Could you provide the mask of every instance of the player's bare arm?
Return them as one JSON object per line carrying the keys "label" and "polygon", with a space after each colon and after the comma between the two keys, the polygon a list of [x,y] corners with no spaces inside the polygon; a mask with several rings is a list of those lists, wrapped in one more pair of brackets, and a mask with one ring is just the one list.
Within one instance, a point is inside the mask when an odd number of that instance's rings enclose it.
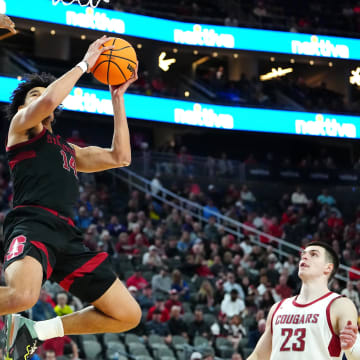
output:
{"label": "player's bare arm", "polygon": [[[42,121],[52,115],[54,111],[63,101],[69,94],[72,89],[83,73],[83,70],[78,66],[76,66],[58,79],[45,89],[41,88],[33,88],[28,94],[24,106],[20,106],[18,112],[11,121],[9,132],[9,141],[12,145],[17,142],[10,138],[13,136],[25,134],[30,128],[38,127],[36,132],[40,132],[42,129]],[[88,50],[84,57],[83,61],[87,63],[87,71],[89,72],[91,68],[95,63],[100,54],[105,51],[112,48],[112,46],[106,47],[102,47],[100,46],[110,38],[104,36],[95,41],[90,45]]]}
{"label": "player's bare arm", "polygon": [[114,168],[128,166],[131,162],[131,156],[130,139],[124,103],[124,93],[133,82],[137,80],[137,66],[134,73],[130,79],[123,84],[118,86],[110,86],[112,101],[114,112],[114,133],[111,148],[104,148],[93,146],[82,148],[72,144],[75,150],[76,165],[79,172],[95,172],[102,171]]}
{"label": "player's bare arm", "polygon": [[267,318],[265,331],[264,333],[259,340],[254,350],[251,355],[246,359],[248,360],[269,360],[271,355],[272,347],[272,340],[271,323],[273,315],[277,307],[278,303],[277,303],[272,306],[270,310]]}
{"label": "player's bare arm", "polygon": [[16,34],[15,24],[8,16],[4,14],[0,14],[0,28],[6,29],[13,33],[14,34]]}
{"label": "player's bare arm", "polygon": [[353,302],[347,298],[343,297],[338,299],[332,304],[331,309],[331,319],[334,329],[335,333],[339,335],[341,344],[341,348],[345,351],[346,356],[348,360],[360,360],[360,346],[358,334],[357,320],[358,316],[357,310]]}

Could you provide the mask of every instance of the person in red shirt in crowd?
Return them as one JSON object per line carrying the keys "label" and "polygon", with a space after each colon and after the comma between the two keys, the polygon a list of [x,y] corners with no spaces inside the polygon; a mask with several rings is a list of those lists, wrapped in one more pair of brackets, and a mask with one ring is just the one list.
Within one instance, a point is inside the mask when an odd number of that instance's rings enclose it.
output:
{"label": "person in red shirt in crowd", "polygon": [[282,297],[280,298],[283,299],[288,298],[292,296],[292,290],[287,284],[287,278],[285,275],[281,275],[279,279],[279,283],[280,284],[276,285],[275,290],[278,295]]}
{"label": "person in red shirt in crowd", "polygon": [[283,214],[280,223],[281,226],[286,224],[290,224],[291,225],[296,223],[297,221],[297,216],[295,212],[294,213],[294,208],[293,206],[289,206],[285,212]]}
{"label": "person in red shirt in crowd", "polygon": [[183,315],[184,311],[183,306],[181,302],[179,300],[179,294],[177,290],[175,289],[171,289],[170,291],[170,295],[169,299],[165,302],[165,308],[167,308],[170,314],[172,306],[178,306],[181,308],[181,312]]}
{"label": "person in red shirt in crowd", "polygon": [[336,211],[331,211],[331,213],[328,219],[327,223],[330,228],[341,227],[341,229],[344,225],[343,219],[342,219],[340,215],[338,215]]}
{"label": "person in red shirt in crowd", "polygon": [[353,260],[352,263],[352,265],[349,271],[349,279],[352,281],[360,280],[360,275],[357,274],[357,273],[350,271],[353,270],[360,272],[359,260]]}
{"label": "person in red shirt in crowd", "polygon": [[136,270],[133,275],[128,278],[126,282],[126,285],[129,289],[130,286],[134,286],[139,290],[143,289],[144,288],[149,285],[148,281],[143,277],[141,275],[140,271]]}
{"label": "person in red shirt in crowd", "polygon": [[71,346],[72,352],[72,359],[76,360],[79,359],[78,349],[76,343],[68,336],[62,336],[64,337],[59,337],[46,340],[42,345],[42,349],[46,351],[51,350],[55,351],[55,355],[58,356],[63,356],[64,354],[64,349],[65,345],[69,344]]}
{"label": "person in red shirt in crowd", "polygon": [[128,243],[130,246],[134,246],[136,242],[136,238],[138,234],[142,235],[143,238],[143,244],[148,247],[149,246],[149,242],[145,235],[143,234],[142,234],[141,229],[139,224],[135,224],[131,233],[129,234]]}
{"label": "person in red shirt in crowd", "polygon": [[170,314],[169,310],[165,307],[164,299],[162,296],[158,296],[155,301],[155,305],[150,308],[147,315],[146,321],[149,321],[153,319],[153,314],[156,309],[160,310],[161,312],[161,322],[167,322],[170,318]]}

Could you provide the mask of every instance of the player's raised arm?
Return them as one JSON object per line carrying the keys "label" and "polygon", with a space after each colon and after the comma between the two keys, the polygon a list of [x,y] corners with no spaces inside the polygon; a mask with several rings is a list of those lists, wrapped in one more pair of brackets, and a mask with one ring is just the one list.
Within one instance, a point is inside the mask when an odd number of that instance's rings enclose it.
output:
{"label": "player's raised arm", "polygon": [[[45,119],[51,115],[54,111],[63,101],[67,97],[74,86],[84,72],[88,72],[95,63],[100,54],[105,51],[112,48],[112,46],[106,47],[101,47],[102,44],[108,41],[108,37],[104,36],[95,41],[90,45],[88,50],[84,57],[83,61],[52,83],[43,91],[42,89],[36,88],[30,91],[26,99],[24,105],[19,106],[19,110],[13,118],[10,127],[10,132],[21,133],[38,125]],[[36,97],[36,99],[31,99],[31,97]]]}
{"label": "player's raised arm", "polygon": [[95,146],[92,146],[81,148],[75,145],[71,145],[75,148],[77,172],[95,172],[102,171],[114,168],[128,166],[131,162],[131,155],[130,138],[124,102],[124,93],[131,84],[136,81],[138,77],[137,74],[138,68],[137,66],[131,78],[123,84],[116,86],[110,86],[111,95],[114,113],[114,130],[111,148],[103,148]]}
{"label": "player's raised arm", "polygon": [[357,310],[354,304],[350,299],[344,297],[336,300],[333,304],[331,308],[331,317],[336,319],[336,329],[339,335],[341,347],[345,352],[347,360],[360,360],[360,341],[358,333],[357,319],[358,317]]}
{"label": "player's raised arm", "polygon": [[266,327],[265,331],[261,337],[260,338],[254,350],[251,355],[246,359],[248,360],[269,360],[271,355],[272,347],[272,340],[271,323],[274,312],[278,304],[279,303],[275,303],[271,308],[268,315],[266,323]]}
{"label": "player's raised arm", "polygon": [[0,28],[6,29],[13,33],[14,34],[16,34],[15,24],[8,16],[4,14],[0,14]]}

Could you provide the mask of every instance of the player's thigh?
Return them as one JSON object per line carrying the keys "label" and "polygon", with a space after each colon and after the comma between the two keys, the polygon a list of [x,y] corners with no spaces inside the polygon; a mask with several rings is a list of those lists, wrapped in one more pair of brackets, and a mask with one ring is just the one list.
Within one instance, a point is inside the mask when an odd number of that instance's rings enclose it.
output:
{"label": "player's thigh", "polygon": [[25,298],[29,303],[36,302],[39,296],[42,284],[43,278],[43,268],[40,262],[35,258],[31,256],[26,256],[22,258],[13,262],[6,267],[5,272],[5,281],[7,286],[14,290],[16,296]]}
{"label": "player's thigh", "polygon": [[135,323],[137,324],[140,320],[141,316],[141,310],[139,305],[132,295],[131,295],[127,289],[118,278],[117,278],[106,292],[99,298],[92,303],[96,308],[105,314],[113,318],[124,322]]}

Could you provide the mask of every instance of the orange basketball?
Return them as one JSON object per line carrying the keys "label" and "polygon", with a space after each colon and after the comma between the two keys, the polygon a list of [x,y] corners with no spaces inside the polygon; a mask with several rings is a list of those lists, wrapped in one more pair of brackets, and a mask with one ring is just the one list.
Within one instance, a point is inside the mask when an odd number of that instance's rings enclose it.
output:
{"label": "orange basketball", "polygon": [[130,43],[123,39],[119,38],[112,38],[101,46],[104,47],[114,45],[114,48],[106,51],[101,54],[91,71],[96,79],[101,82],[108,85],[118,85],[123,83],[131,77],[136,67],[137,61],[136,52]]}

